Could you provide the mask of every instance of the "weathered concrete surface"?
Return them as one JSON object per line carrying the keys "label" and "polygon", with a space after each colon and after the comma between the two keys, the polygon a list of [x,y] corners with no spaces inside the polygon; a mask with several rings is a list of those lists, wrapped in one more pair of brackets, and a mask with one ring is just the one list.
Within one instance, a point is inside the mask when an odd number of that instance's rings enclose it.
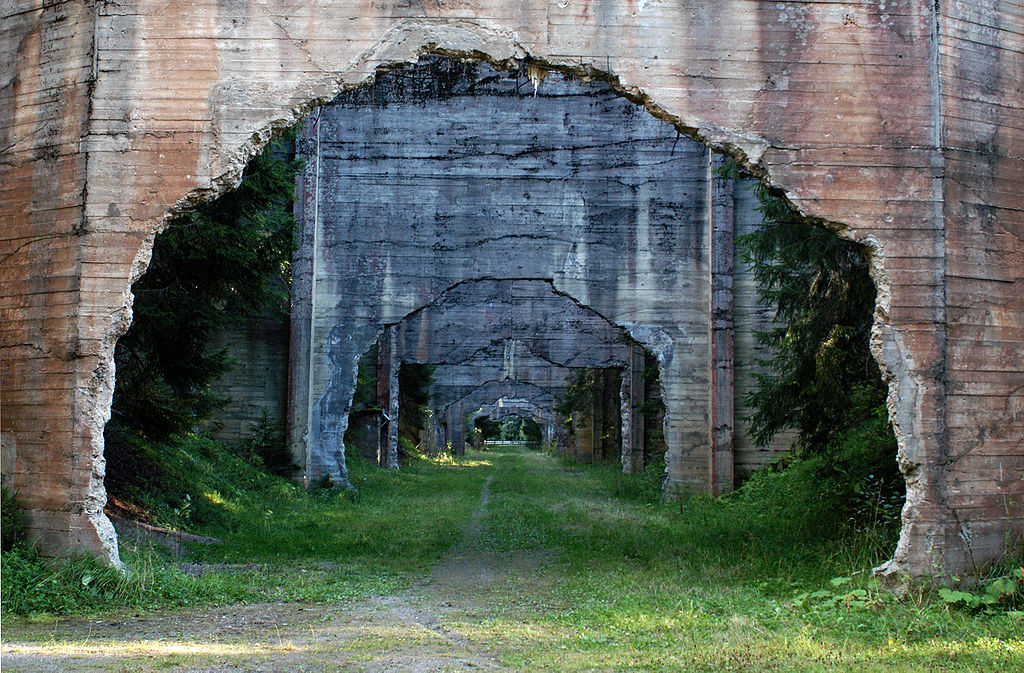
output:
{"label": "weathered concrete surface", "polygon": [[[313,308],[297,315],[295,341],[312,347],[296,354],[294,368],[311,376],[295,388],[293,450],[298,459],[307,454],[311,478],[346,479],[341,446],[358,358],[387,323],[413,320],[418,307],[445,299],[429,313],[448,312],[446,333],[439,318],[416,332],[416,347],[478,349],[473,333],[490,334],[497,325],[559,325],[555,346],[582,344],[596,353],[592,332],[611,321],[658,358],[665,403],[668,488],[720,492],[732,487],[733,461],[731,441],[719,452],[711,451],[709,370],[712,204],[712,167],[707,150],[618,96],[604,84],[582,83],[552,72],[534,88],[529,69],[504,73],[484,64],[432,58],[422,65],[383,74],[372,86],[349,93],[312,114],[296,149],[307,161],[300,185],[303,246],[297,257],[295,299]],[[526,290],[529,279],[544,280],[584,308],[504,313],[500,309]],[[520,284],[477,297],[482,279],[523,279]],[[623,351],[614,363],[558,361],[565,366],[622,367],[629,361]],[[727,456],[718,482],[711,477],[715,453]],[[747,189],[729,190],[729,201],[754,200]],[[751,330],[761,326],[741,315],[738,322]],[[530,346],[544,358],[548,346]]]}
{"label": "weathered concrete surface", "polygon": [[[86,3],[38,3],[3,4],[0,28],[0,248],[0,432],[3,484],[17,489],[27,508],[29,526],[40,547],[55,554],[84,547],[117,564],[118,558],[115,531],[103,513],[105,503],[102,429],[111,411],[114,342],[130,321],[129,277],[145,233],[106,233],[108,226],[92,227],[85,211],[89,167],[82,143],[88,138],[94,64],[95,9]],[[143,228],[155,232],[162,214]]]}
{"label": "weathered concrete surface", "polygon": [[424,45],[503,58],[529,55],[561,66],[599,69],[675,124],[744,157],[808,216],[846,225],[841,235],[873,243],[880,296],[875,349],[892,379],[891,411],[910,490],[895,567],[919,574],[967,571],[1021,540],[1023,507],[1024,237],[1021,144],[1024,8],[1010,0],[934,3],[927,0],[894,0],[884,3],[723,0],[670,3],[481,1],[453,5],[306,1],[60,3],[27,2],[4,5],[0,43],[0,175],[3,227],[0,279],[3,285],[3,431],[4,477],[28,498],[34,530],[49,551],[84,546],[115,559],[110,529],[103,517],[101,434],[111,395],[113,343],[130,319],[130,283],[145,267],[154,234],[170,210],[231,183],[272,127],[300,119],[310,101],[330,99],[343,85],[365,80],[377,65],[409,59]]}
{"label": "weathered concrete surface", "polygon": [[[554,289],[551,282],[542,280],[486,280],[464,281],[386,330],[394,340],[395,367],[406,363],[435,364],[432,403],[436,418],[464,415],[461,411],[450,412],[449,407],[488,381],[518,381],[548,391],[550,408],[563,393],[574,368],[625,368],[630,365],[633,347],[624,330]],[[405,257],[406,268],[416,269],[422,278],[429,276],[434,257]],[[447,240],[454,242],[466,234],[453,226],[445,231]],[[633,414],[632,400],[625,400],[623,412]],[[405,238],[396,224],[395,237]],[[393,418],[400,410],[390,409],[388,416]],[[521,234],[528,235],[530,229],[524,228]]]}
{"label": "weathered concrete surface", "polygon": [[228,400],[227,404],[216,412],[211,419],[211,433],[215,438],[228,443],[234,443],[252,436],[254,428],[264,420],[283,430],[287,423],[287,387],[289,356],[289,327],[287,319],[263,317],[251,317],[245,324],[227,329],[216,336],[212,345],[213,349],[226,349],[233,362],[231,369],[210,386],[213,393]]}
{"label": "weathered concrete surface", "polygon": [[[483,382],[471,389],[448,390],[444,392],[444,398],[440,400],[437,407],[445,419],[460,415],[473,414],[503,399],[525,400],[535,408],[537,414],[542,414],[553,423],[560,423],[560,417],[554,409],[564,392],[564,388],[547,386],[516,379],[496,379]],[[457,427],[458,423],[453,425],[446,420],[445,437],[451,437],[451,428]]]}
{"label": "weathered concrete surface", "polygon": [[564,420],[552,408],[558,399],[548,391],[534,385],[510,380],[485,382],[449,406],[444,430],[447,444],[457,452],[464,452],[464,444],[467,428],[474,428],[477,419],[485,417],[498,422],[513,415],[535,421],[542,427],[544,442],[556,442],[558,428],[564,425]]}

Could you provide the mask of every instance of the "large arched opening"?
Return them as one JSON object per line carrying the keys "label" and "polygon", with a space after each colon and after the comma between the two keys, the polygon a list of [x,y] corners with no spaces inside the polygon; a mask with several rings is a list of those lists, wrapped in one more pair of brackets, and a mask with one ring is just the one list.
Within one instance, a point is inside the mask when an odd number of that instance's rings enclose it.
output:
{"label": "large arched opening", "polygon": [[[577,7],[528,4],[511,13],[500,2],[480,10],[492,19],[469,21],[443,8],[408,8],[395,15],[354,14],[313,4],[282,14],[264,6],[237,8],[178,5],[111,14],[85,6],[72,8],[71,20],[55,21],[56,7],[25,14],[16,24],[18,69],[61,84],[14,89],[10,102],[25,141],[18,157],[57,146],[37,164],[5,163],[5,185],[35,185],[11,201],[19,263],[41,265],[49,278],[71,278],[71,287],[41,288],[6,259],[11,295],[24,299],[33,316],[4,332],[14,386],[4,387],[7,409],[46,408],[51,414],[15,413],[4,416],[4,473],[16,485],[39,481],[51,486],[30,504],[33,529],[51,552],[82,546],[116,560],[111,531],[103,516],[102,427],[109,415],[113,344],[130,321],[130,284],[144,269],[154,237],[167,213],[226,188],[273,129],[294,121],[312,104],[368,77],[377,65],[407,61],[423,46],[504,60],[529,55],[548,65],[603,76],[687,133],[729,151],[786,194],[807,218],[846,224],[842,236],[871,244],[879,291],[875,350],[891,381],[890,411],[899,438],[909,494],[895,567],[926,575],[938,565],[953,574],[1000,555],[1020,533],[1023,514],[1005,509],[1006,495],[1019,495],[1021,353],[1004,345],[1020,343],[1020,274],[1004,261],[1020,255],[1019,237],[999,237],[991,249],[979,242],[971,209],[991,211],[993,223],[1017,221],[947,175],[1004,184],[1011,169],[985,164],[982,150],[945,153],[951,135],[976,136],[960,115],[945,125],[944,99],[968,108],[978,86],[1003,92],[998,69],[982,84],[963,77],[939,90],[936,29],[969,9],[928,7],[892,18],[865,7],[844,18],[809,3],[797,28],[777,3],[722,5],[705,18],[659,4],[634,13],[580,15]],[[58,45],[57,67],[43,73],[37,44]],[[196,45],[194,57],[183,62],[169,45],[185,38]],[[882,72],[867,55],[892,52],[901,57]],[[279,68],[264,68],[252,54],[273,47]],[[680,39],[652,39],[652,26],[674,26]],[[969,344],[979,339],[996,354],[973,356]],[[42,109],[49,95],[63,98],[50,117]],[[841,87],[790,86],[800,82],[844,82]],[[31,132],[57,121],[55,135]],[[1019,108],[1009,104],[995,115],[1015,115]],[[181,94],[168,103],[169,82]],[[787,106],[807,114],[779,114]],[[41,330],[48,317],[60,326]]]}

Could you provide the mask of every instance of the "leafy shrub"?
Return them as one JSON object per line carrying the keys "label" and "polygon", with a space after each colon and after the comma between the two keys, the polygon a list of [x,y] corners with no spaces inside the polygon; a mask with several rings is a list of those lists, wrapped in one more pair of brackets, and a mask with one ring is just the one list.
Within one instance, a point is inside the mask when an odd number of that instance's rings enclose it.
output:
{"label": "leafy shrub", "polygon": [[858,541],[869,546],[863,553],[884,555],[892,551],[898,533],[900,512],[905,498],[905,484],[892,457],[896,451],[883,406],[878,409],[870,422],[845,433],[832,454],[790,454],[776,459],[765,468],[755,473],[736,491],[726,498],[736,506],[746,509],[751,521],[766,526],[777,526],[796,538],[803,536],[837,537],[851,533],[866,533]]}
{"label": "leafy shrub", "polygon": [[[665,477],[665,466],[663,453],[653,461],[647,464],[639,474],[623,474],[618,468],[613,471],[605,470],[596,473],[604,482],[610,494],[616,497],[643,504],[653,504],[663,501],[663,485]],[[566,464],[571,464],[566,460]]]}
{"label": "leafy shrub", "polygon": [[91,557],[83,556],[45,560],[30,548],[21,546],[2,555],[2,571],[4,586],[2,594],[3,611],[17,614],[48,613],[59,614],[73,612],[84,608],[96,609],[106,607],[111,600],[123,593],[127,585],[127,578],[118,570],[102,566]]}
{"label": "leafy shrub", "polygon": [[6,552],[11,550],[16,545],[26,540],[26,516],[17,498],[17,493],[6,487],[0,487],[0,511],[2,531],[2,550]]}

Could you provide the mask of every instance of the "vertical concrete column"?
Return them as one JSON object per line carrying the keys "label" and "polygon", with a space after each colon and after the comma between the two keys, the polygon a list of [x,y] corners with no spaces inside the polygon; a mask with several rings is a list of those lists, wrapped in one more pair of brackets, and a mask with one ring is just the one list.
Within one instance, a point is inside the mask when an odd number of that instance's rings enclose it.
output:
{"label": "vertical concrete column", "polygon": [[400,365],[397,354],[396,326],[387,326],[378,341],[377,360],[377,398],[385,416],[385,422],[382,428],[383,439],[378,457],[378,465],[392,469],[398,469],[398,439],[399,395],[398,370]]}
{"label": "vertical concrete column", "polygon": [[436,412],[432,407],[428,415],[428,419],[422,433],[423,437],[422,439],[427,455],[436,455],[438,443],[438,425]]}
{"label": "vertical concrete column", "polygon": [[616,372],[610,368],[600,371],[599,395],[595,401],[595,460],[604,461],[621,454],[619,438],[620,434],[620,408],[615,403],[618,391],[614,390],[613,377]]}
{"label": "vertical concrete column", "polygon": [[448,433],[448,440],[454,455],[461,456],[465,455],[465,416],[464,407],[462,402],[455,402],[449,406],[447,419]]}
{"label": "vertical concrete column", "polygon": [[568,456],[572,450],[569,440],[567,426],[563,418],[559,417],[556,423],[554,431],[554,440],[556,445],[557,453],[563,456]]}
{"label": "vertical concrete column", "polygon": [[592,463],[594,459],[595,430],[594,406],[591,402],[585,412],[573,414],[572,421],[575,439],[574,458],[577,463]]}
{"label": "vertical concrete column", "polygon": [[292,272],[290,326],[287,434],[286,439],[295,463],[301,467],[303,483],[307,486],[320,476],[311,463],[310,443],[312,426],[311,389],[312,383],[314,295],[318,234],[316,224],[316,200],[318,185],[318,167],[315,152],[319,123],[304,126],[296,142],[296,157],[305,160],[303,172],[297,181],[293,209],[297,224],[295,231],[296,248],[292,255]]}
{"label": "vertical concrete column", "polygon": [[724,164],[724,157],[711,153],[709,167],[711,186],[711,302],[710,369],[711,457],[712,493],[719,494],[732,490],[734,483],[734,465],[733,438],[735,422],[733,291],[735,217],[733,197],[734,180],[717,174],[716,170]]}
{"label": "vertical concrete column", "polygon": [[382,419],[380,427],[377,457],[376,461],[379,466],[386,466],[388,439],[391,423],[389,405],[390,401],[391,349],[392,334],[390,329],[385,329],[377,342],[377,357],[376,370],[377,376],[376,401],[381,410]]}
{"label": "vertical concrete column", "polygon": [[645,396],[644,363],[644,351],[634,343],[631,347],[629,365],[623,369],[620,390],[622,440],[621,449],[621,459],[623,472],[627,474],[637,473],[644,468],[644,430],[645,426],[644,409]]}
{"label": "vertical concrete column", "polygon": [[390,420],[388,427],[387,462],[385,466],[389,469],[398,469],[399,419],[400,408],[399,399],[399,363],[396,351],[397,346],[396,339],[392,338],[391,343],[391,370],[389,390],[388,413]]}
{"label": "vertical concrete column", "polygon": [[433,428],[434,436],[432,450],[432,455],[438,455],[444,451],[445,439],[445,432],[443,428],[442,415],[440,411],[440,407],[437,407],[432,416]]}

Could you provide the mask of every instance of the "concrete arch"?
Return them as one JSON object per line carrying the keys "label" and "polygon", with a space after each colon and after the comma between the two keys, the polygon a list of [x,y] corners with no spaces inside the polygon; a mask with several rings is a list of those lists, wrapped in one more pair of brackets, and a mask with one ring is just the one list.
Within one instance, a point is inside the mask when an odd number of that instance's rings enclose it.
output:
{"label": "concrete arch", "polygon": [[[468,414],[472,420],[482,416],[493,416],[495,408],[501,407],[500,413],[513,413],[512,410],[528,410],[530,418],[539,422],[545,427],[545,435],[548,442],[554,435],[554,427],[557,422],[558,416],[554,409],[557,398],[553,392],[535,384],[505,379],[500,381],[486,381],[462,397],[449,403],[444,409],[444,416],[446,420],[446,441],[457,453],[461,453],[461,437],[455,434],[464,425]],[[500,403],[507,401],[507,409]]]}
{"label": "concrete arch", "polygon": [[552,411],[554,405],[557,401],[556,395],[551,391],[539,386],[522,382],[521,381],[486,381],[462,397],[452,402],[452,404],[460,404],[469,411],[475,411],[489,404],[493,404],[502,399],[510,399],[520,400],[538,409]]}
{"label": "concrete arch", "polygon": [[[638,347],[627,336],[625,330],[554,289],[550,280],[464,280],[393,325],[388,326],[377,344],[379,391],[388,390],[387,398],[378,400],[387,410],[388,422],[385,465],[398,467],[398,430],[394,420],[399,414],[397,382],[399,368],[406,363],[430,364],[435,366],[432,390],[436,445],[454,442],[450,433],[441,439],[439,419],[464,414],[465,409],[448,410],[451,405],[480,387],[480,381],[505,381],[506,386],[522,385],[545,389],[556,395],[564,392],[574,368],[617,369],[631,373]],[[633,388],[623,390],[622,421],[625,426],[641,422],[632,402]],[[336,376],[343,381],[349,376],[343,367],[336,367]],[[335,479],[345,479],[343,471]]]}
{"label": "concrete arch", "polygon": [[543,442],[550,443],[555,440],[558,420],[556,416],[527,400],[516,398],[501,398],[490,404],[484,405],[469,415],[468,422],[471,426],[476,424],[477,419],[486,417],[496,421],[503,420],[510,417],[516,417],[534,421],[541,427]]}
{"label": "concrete arch", "polygon": [[564,292],[558,292],[550,279],[501,279],[485,278],[464,281],[445,291],[428,304],[403,318],[396,326],[396,347],[403,361],[436,364],[459,364],[500,346],[504,360],[515,357],[517,347],[539,359],[561,367],[604,367],[625,365],[628,355],[630,338],[627,331]]}
{"label": "concrete arch", "polygon": [[[484,0],[475,7],[475,22],[457,16],[463,9],[430,5],[369,7],[325,2],[159,3],[142,0],[112,6],[34,1],[3,16],[2,130],[1,201],[7,227],[0,261],[5,297],[2,339],[5,363],[3,438],[4,478],[15,487],[35,485],[29,504],[31,528],[49,553],[84,547],[116,563],[114,534],[104,515],[102,428],[110,413],[113,345],[131,319],[131,284],[147,266],[153,239],[168,214],[229,187],[272,130],[298,120],[310,106],[371,75],[376,65],[411,59],[424,46],[503,59],[528,56],[546,64],[603,76],[679,128],[735,155],[785,193],[806,217],[837,224],[842,236],[871,244],[879,294],[874,347],[891,380],[890,410],[909,487],[903,530],[892,569],[919,575],[971,571],[1019,542],[1024,531],[1023,497],[1024,369],[1024,272],[1019,197],[1024,171],[1010,149],[1019,144],[1021,50],[1017,49],[1022,9],[1010,3],[943,3],[897,0],[895,9],[808,2],[610,3],[591,5]],[[969,71],[981,44],[989,67]]]}
{"label": "concrete arch", "polygon": [[[719,459],[732,453],[713,451],[709,425],[709,325],[712,195],[711,158],[707,151],[602,85],[584,83],[556,74],[548,75],[535,98],[523,85],[528,69],[520,77],[483,64],[429,59],[421,66],[382,74],[369,94],[355,91],[322,108],[296,144],[308,170],[299,183],[304,242],[295,262],[299,302],[309,295],[312,314],[293,323],[304,333],[292,341],[311,344],[294,370],[311,372],[310,380],[293,388],[311,394],[290,404],[297,418],[295,456],[308,455],[311,477],[321,469],[340,482],[344,480],[341,445],[357,359],[386,324],[419,318],[418,308],[425,305],[447,310],[469,300],[482,283],[513,281],[512,293],[526,293],[541,280],[573,301],[559,318],[579,333],[602,320],[622,327],[658,359],[664,392],[668,482],[673,489],[714,490]],[[523,303],[498,291],[482,300],[498,312]],[[403,102],[401,90],[432,92],[426,99]],[[450,144],[434,148],[427,139],[436,137]],[[486,133],[477,133],[480,118],[489,120]],[[462,347],[460,339],[440,337]]]}

